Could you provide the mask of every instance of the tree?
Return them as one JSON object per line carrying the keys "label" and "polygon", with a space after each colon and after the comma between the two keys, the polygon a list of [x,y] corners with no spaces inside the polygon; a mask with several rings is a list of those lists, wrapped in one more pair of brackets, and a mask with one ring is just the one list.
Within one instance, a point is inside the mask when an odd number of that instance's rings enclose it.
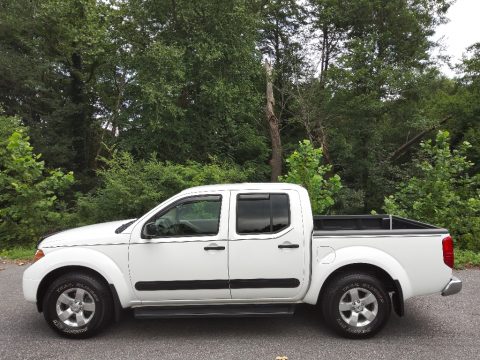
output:
{"label": "tree", "polygon": [[[0,2],[0,102],[7,115],[18,116],[35,151],[41,153],[44,167],[76,172],[75,190],[79,190],[79,205],[103,221],[104,214],[86,206],[91,196],[100,199],[105,179],[103,171],[112,167],[110,160],[118,161],[118,153],[127,152],[133,162],[152,162],[152,153],[162,166],[151,166],[160,171],[201,172],[198,167],[222,164],[219,169],[248,169],[245,180],[252,181],[278,180],[285,168],[284,155],[294,152],[300,139],[308,139],[313,149],[321,148],[322,164],[331,166],[324,176],[325,181],[339,173],[343,184],[341,191],[335,193],[335,206],[320,209],[338,213],[358,213],[381,209],[386,195],[394,192],[397,185],[416,173],[410,165],[421,141],[434,137],[435,131],[441,128],[450,131],[452,148],[460,148],[465,140],[473,145],[468,151],[469,175],[473,178],[480,168],[480,110],[480,45],[474,44],[468,50],[455,79],[446,78],[438,69],[438,61],[430,55],[435,45],[430,39],[436,26],[446,21],[445,14],[452,0],[307,0],[234,0],[230,1],[210,0],[18,0]],[[132,181],[132,188],[145,188]],[[103,210],[101,202],[91,201]],[[131,209],[118,215],[133,214]]]}
{"label": "tree", "polygon": [[58,170],[47,170],[44,166],[44,162],[40,160],[40,155],[33,154],[33,149],[29,142],[29,138],[25,134],[25,128],[21,126],[17,118],[0,116],[0,187],[2,191],[0,195],[0,249],[16,245],[31,245],[47,232],[51,232],[59,228],[64,206],[59,198],[72,184],[74,180],[72,172],[66,174]]}
{"label": "tree", "polygon": [[[96,85],[100,75],[107,63],[106,58],[115,56],[108,38],[109,25],[107,20],[111,9],[107,3],[100,3],[94,0],[72,0],[24,1],[4,3],[1,13],[4,30],[0,36],[0,45],[5,48],[7,56],[1,59],[0,72],[6,73],[7,82],[0,84],[0,100],[4,105],[7,114],[18,114],[28,127],[34,146],[43,153],[49,166],[59,166],[74,170],[79,176],[90,175],[89,171],[96,169],[95,160],[99,146],[98,135],[102,128]],[[13,83],[13,92],[9,85]]]}
{"label": "tree", "polygon": [[288,173],[280,179],[284,182],[298,184],[306,188],[309,194],[313,213],[319,214],[326,214],[332,207],[335,203],[335,197],[342,187],[339,175],[336,174],[331,177],[332,165],[322,165],[323,157],[322,150],[318,148],[314,148],[309,140],[303,140],[299,145],[298,150],[294,151],[286,160],[288,169]]}
{"label": "tree", "polygon": [[472,174],[480,172],[480,145],[478,141],[480,137],[480,43],[476,43],[469,47],[466,52],[462,62],[458,68],[460,75],[448,97],[444,102],[443,109],[451,114],[454,120],[450,122],[448,128],[451,134],[452,145],[456,146],[466,141],[473,145],[469,152],[469,158],[474,164],[471,170]]}
{"label": "tree", "polygon": [[57,0],[35,1],[20,0],[1,4],[0,21],[3,31],[0,35],[0,46],[7,51],[0,55],[0,74],[5,75],[0,81],[0,100],[8,114],[18,114],[28,126],[33,145],[43,153],[47,165],[75,170],[84,191],[95,185],[94,177],[98,156],[108,156],[107,148],[114,146],[131,152],[138,158],[148,158],[153,151],[164,160],[183,162],[190,160],[207,161],[211,155],[241,164],[255,163],[259,170],[256,174],[260,180],[266,176],[267,145],[262,118],[263,93],[262,68],[259,53],[256,49],[258,29],[258,13],[245,1],[224,2],[200,1],[135,1]]}
{"label": "tree", "polygon": [[120,120],[120,147],[141,158],[145,158],[155,151],[159,159],[183,163],[189,160],[206,161],[212,156],[240,164],[256,163],[261,177],[265,176],[264,165],[267,159],[266,137],[263,131],[263,97],[262,66],[259,54],[256,49],[258,15],[246,2],[237,0],[228,2],[203,0],[194,2],[181,0],[169,1],[147,1],[125,2],[126,13],[125,18],[131,30],[125,32],[133,53],[131,72],[135,75],[129,86],[128,106]]}
{"label": "tree", "polygon": [[278,177],[282,174],[282,148],[279,124],[279,120],[275,113],[275,101],[273,88],[272,71],[271,65],[267,59],[265,62],[266,84],[266,119],[269,130],[271,142],[272,153],[270,161],[271,171],[271,181],[274,182],[278,181]]}
{"label": "tree", "polygon": [[95,191],[79,198],[75,212],[69,221],[73,224],[86,224],[117,219],[137,218],[163,201],[183,190],[190,187],[211,184],[238,182],[243,182],[247,180],[253,171],[251,168],[241,168],[235,165],[219,162],[213,158],[209,164],[202,164],[195,162],[189,162],[185,164],[179,164],[161,161],[154,155],[148,159],[137,161],[127,152],[116,152],[111,159],[107,160],[107,168],[98,171],[101,184]]}
{"label": "tree", "polygon": [[476,251],[480,251],[480,174],[470,176],[469,172],[473,165],[467,158],[467,152],[472,146],[467,142],[462,143],[458,149],[450,150],[450,137],[448,131],[439,131],[434,144],[429,140],[422,142],[420,152],[414,161],[415,173],[413,177],[398,186],[395,194],[385,198],[384,210],[393,214],[409,217],[444,227],[449,229],[454,236],[458,247]]}
{"label": "tree", "polygon": [[283,151],[281,129],[293,125],[289,123],[293,117],[292,108],[295,101],[294,92],[294,85],[302,76],[306,64],[303,58],[302,47],[302,28],[305,23],[306,13],[304,6],[296,0],[275,0],[271,1],[260,1],[260,33],[259,46],[264,58],[266,85],[266,122],[270,136],[271,152],[270,164],[271,168],[271,181],[276,181],[282,172],[283,158]]}
{"label": "tree", "polygon": [[381,207],[383,196],[390,191],[397,180],[396,175],[398,163],[389,161],[391,154],[413,136],[435,125],[444,117],[425,117],[418,105],[430,92],[425,80],[434,78],[435,70],[429,66],[429,50],[433,45],[429,39],[436,25],[442,22],[450,1],[423,0],[415,2],[378,0],[352,1],[312,0],[314,28],[319,34],[320,49],[325,58],[322,67],[323,75],[304,87],[314,95],[303,96],[309,101],[305,106],[309,113],[308,121],[302,121],[309,129],[316,144],[323,146],[328,143],[328,157],[336,170],[341,174],[345,185],[353,190],[364,192],[363,211]]}

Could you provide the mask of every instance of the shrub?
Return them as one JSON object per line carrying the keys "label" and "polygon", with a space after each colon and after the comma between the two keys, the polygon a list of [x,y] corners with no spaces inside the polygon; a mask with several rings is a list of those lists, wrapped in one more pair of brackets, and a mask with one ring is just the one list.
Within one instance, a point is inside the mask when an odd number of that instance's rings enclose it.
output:
{"label": "shrub", "polygon": [[74,182],[73,173],[64,174],[61,170],[46,170],[40,154],[34,154],[28,138],[25,133],[25,129],[16,118],[0,116],[0,229],[0,249],[20,245],[29,245],[35,243],[42,234],[56,230],[61,222],[63,211],[63,204],[58,197]]}
{"label": "shrub", "polygon": [[0,258],[3,258],[11,260],[21,260],[28,261],[32,260],[35,253],[36,248],[32,245],[33,246],[21,247],[14,247],[6,249],[0,249]]}
{"label": "shrub", "polygon": [[323,155],[322,149],[318,148],[314,148],[309,140],[304,140],[299,143],[299,148],[290,155],[286,160],[288,171],[286,175],[281,177],[279,181],[298,184],[307,189],[310,197],[313,212],[317,214],[326,214],[335,203],[334,197],[337,195],[342,187],[340,178],[337,174],[328,176],[332,169],[331,165],[322,165]]}
{"label": "shrub", "polygon": [[183,190],[190,187],[208,184],[238,182],[246,181],[252,172],[234,165],[212,161],[209,165],[192,162],[185,164],[158,161],[154,155],[148,160],[136,160],[127,152],[115,153],[111,160],[107,160],[107,167],[103,170],[97,171],[102,184],[95,192],[78,199],[76,215],[71,219],[71,225],[75,225],[120,219],[135,218],[143,214],[166,199]]}
{"label": "shrub", "polygon": [[467,159],[466,154],[471,145],[465,142],[452,152],[450,148],[449,133],[441,130],[437,135],[434,145],[430,140],[421,143],[421,149],[416,159],[414,159],[415,175],[399,186],[395,194],[385,198],[384,210],[390,213],[408,217],[435,224],[449,229],[455,240],[458,248],[480,251],[480,174],[470,175],[469,172],[474,164]]}
{"label": "shrub", "polygon": [[457,269],[461,269],[471,267],[480,267],[480,253],[477,253],[470,250],[456,250],[455,253],[455,268]]}

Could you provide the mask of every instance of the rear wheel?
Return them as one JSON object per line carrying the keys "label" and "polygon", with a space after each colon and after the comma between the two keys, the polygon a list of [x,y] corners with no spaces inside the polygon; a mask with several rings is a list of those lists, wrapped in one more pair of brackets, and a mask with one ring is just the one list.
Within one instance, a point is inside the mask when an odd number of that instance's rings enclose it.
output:
{"label": "rear wheel", "polygon": [[322,312],[325,320],[331,328],[344,337],[360,339],[370,337],[374,335],[381,330],[388,320],[391,310],[391,304],[390,297],[383,284],[375,277],[369,274],[343,274],[342,276],[338,276],[328,283],[322,298]]}
{"label": "rear wheel", "polygon": [[47,290],[43,300],[43,306],[44,316],[49,325],[61,335],[72,338],[86,338],[95,334],[108,324],[112,315],[112,299],[109,291],[102,281],[88,274],[69,273],[53,281]]}

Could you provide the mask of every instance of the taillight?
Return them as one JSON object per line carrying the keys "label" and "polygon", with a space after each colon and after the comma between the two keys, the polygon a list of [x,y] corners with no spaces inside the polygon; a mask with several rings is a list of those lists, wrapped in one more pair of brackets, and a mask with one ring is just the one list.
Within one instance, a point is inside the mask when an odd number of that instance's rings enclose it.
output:
{"label": "taillight", "polygon": [[445,264],[451,268],[453,268],[454,264],[454,247],[453,240],[451,236],[447,236],[442,240],[443,258]]}
{"label": "taillight", "polygon": [[40,259],[45,256],[43,251],[39,249],[38,249],[35,254],[34,257],[34,262],[38,261]]}

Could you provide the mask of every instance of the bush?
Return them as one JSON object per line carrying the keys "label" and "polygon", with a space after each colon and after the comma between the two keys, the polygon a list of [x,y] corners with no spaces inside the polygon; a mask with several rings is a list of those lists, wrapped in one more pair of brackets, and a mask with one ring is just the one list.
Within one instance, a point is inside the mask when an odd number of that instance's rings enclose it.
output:
{"label": "bush", "polygon": [[457,150],[450,150],[449,132],[441,131],[437,134],[435,144],[430,141],[422,142],[420,151],[416,159],[414,159],[415,175],[399,186],[395,194],[385,198],[384,210],[390,213],[413,218],[447,228],[453,235],[458,248],[480,252],[480,174],[470,175],[469,172],[474,164],[466,158],[467,150],[472,146],[465,141]]}
{"label": "bush", "polygon": [[190,162],[186,164],[177,164],[159,161],[154,155],[148,160],[135,160],[128,152],[115,153],[111,160],[107,160],[106,169],[97,171],[102,184],[94,193],[78,198],[77,212],[70,221],[72,226],[75,225],[138,217],[168,198],[185,189],[190,187],[208,184],[239,182],[244,182],[251,176],[252,171],[234,165],[214,162],[205,165],[194,162]]}
{"label": "bush", "polygon": [[0,249],[0,258],[3,258],[11,260],[18,260],[31,261],[33,258],[36,250],[35,246],[29,246],[25,247],[16,247],[5,249]]}
{"label": "bush", "polygon": [[59,170],[45,170],[44,162],[40,160],[41,155],[34,154],[28,138],[25,134],[25,129],[16,118],[0,116],[0,186],[2,190],[0,194],[0,249],[20,245],[29,245],[35,243],[41,235],[56,230],[60,225],[64,208],[58,197],[74,182],[73,173],[65,174]]}
{"label": "bush", "polygon": [[455,268],[460,269],[462,269],[468,267],[479,267],[480,265],[480,253],[476,253],[472,251],[468,250],[456,250],[455,253]]}
{"label": "bush", "polygon": [[287,163],[288,173],[280,178],[280,181],[298,184],[307,189],[310,197],[313,212],[317,214],[326,214],[335,203],[334,197],[337,195],[342,187],[339,175],[328,176],[332,169],[331,165],[322,165],[323,155],[322,149],[319,148],[315,149],[309,140],[304,140],[299,143],[299,148],[290,155],[286,161]]}

